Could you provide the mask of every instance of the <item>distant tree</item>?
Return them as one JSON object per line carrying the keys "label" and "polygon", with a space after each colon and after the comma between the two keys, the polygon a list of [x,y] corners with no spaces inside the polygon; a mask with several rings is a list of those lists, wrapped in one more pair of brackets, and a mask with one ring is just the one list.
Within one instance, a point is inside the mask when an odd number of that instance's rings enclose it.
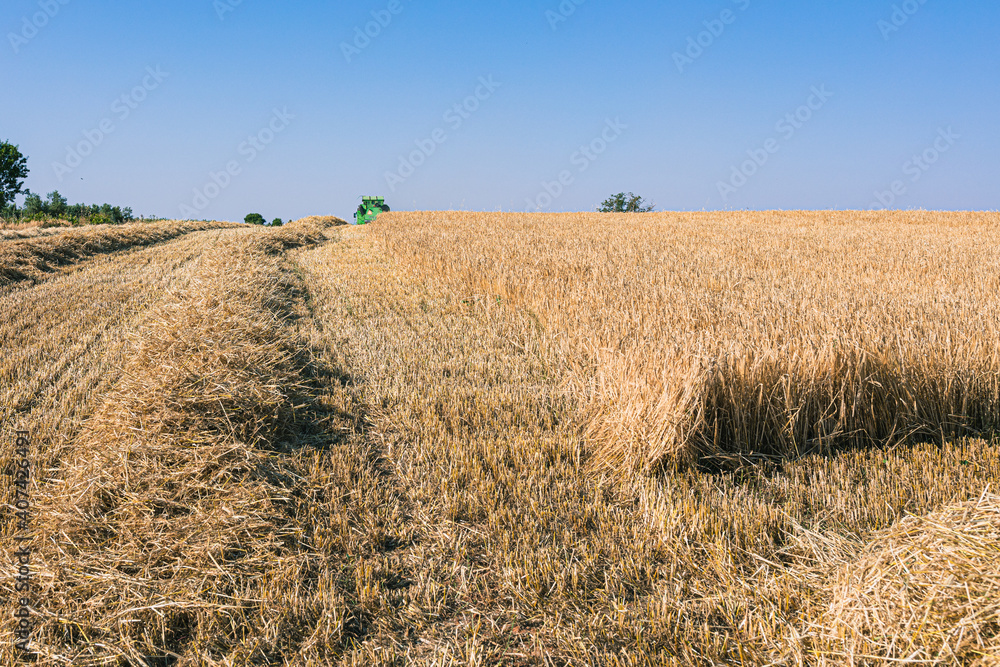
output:
{"label": "distant tree", "polygon": [[266,220],[262,215],[258,213],[251,213],[246,216],[244,221],[246,224],[261,225],[266,225]]}
{"label": "distant tree", "polygon": [[34,216],[44,213],[44,204],[40,196],[37,195],[26,189],[25,194],[26,195],[23,210],[24,216]]}
{"label": "distant tree", "polygon": [[121,225],[136,219],[130,207],[113,206],[106,203],[102,205],[90,204],[68,204],[66,199],[56,191],[49,193],[46,200],[42,200],[39,196],[25,189],[25,201],[21,216],[28,219],[53,219],[64,220],[74,225],[85,223],[94,225],[101,224]]}
{"label": "distant tree", "polygon": [[65,197],[61,196],[58,191],[53,191],[47,195],[48,200],[45,205],[45,212],[53,218],[63,218],[67,213],[68,202]]}
{"label": "distant tree", "polygon": [[5,141],[0,143],[0,209],[5,208],[9,203],[13,203],[15,197],[22,192],[23,181],[29,173],[26,163],[26,159],[16,146]]}
{"label": "distant tree", "polygon": [[276,218],[271,222],[271,226],[276,227],[282,226],[284,224],[282,219],[280,218]]}
{"label": "distant tree", "polygon": [[653,211],[655,207],[652,203],[645,207],[643,198],[630,192],[626,193],[619,193],[610,197],[602,203],[599,212],[606,213],[620,212],[637,213],[644,213]]}

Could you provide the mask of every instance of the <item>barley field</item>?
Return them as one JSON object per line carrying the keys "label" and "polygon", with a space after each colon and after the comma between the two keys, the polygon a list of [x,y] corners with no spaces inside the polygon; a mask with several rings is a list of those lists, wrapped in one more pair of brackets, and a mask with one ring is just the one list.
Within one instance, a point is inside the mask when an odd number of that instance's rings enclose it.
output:
{"label": "barley field", "polygon": [[[0,239],[0,465],[13,472],[15,430],[31,434],[31,648],[45,665],[541,665],[1000,665],[1000,301],[1000,216],[994,213],[866,212],[776,212],[608,214],[387,213],[362,228],[334,218],[306,218],[274,230],[219,223],[163,223]],[[10,489],[0,540],[4,615],[0,625],[0,663],[15,664],[19,530]]]}

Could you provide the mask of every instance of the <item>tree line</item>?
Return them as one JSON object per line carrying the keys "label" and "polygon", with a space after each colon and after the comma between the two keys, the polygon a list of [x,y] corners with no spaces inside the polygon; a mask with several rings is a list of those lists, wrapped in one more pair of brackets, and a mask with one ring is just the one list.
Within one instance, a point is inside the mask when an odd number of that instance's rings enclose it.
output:
{"label": "tree line", "polygon": [[[4,141],[0,143],[0,219],[25,221],[57,219],[66,221],[72,224],[122,224],[136,220],[131,207],[113,206],[109,204],[71,204],[57,191],[50,192],[44,200],[38,195],[23,187],[24,180],[29,173],[26,157],[21,154],[17,146]],[[17,206],[15,198],[20,195],[24,195],[25,199],[22,207]]]}
{"label": "tree line", "polygon": [[50,192],[45,200],[28,190],[26,194],[24,205],[21,211],[21,217],[28,220],[41,219],[58,219],[65,220],[73,224],[80,224],[84,222],[91,224],[123,224],[136,219],[130,207],[113,206],[106,203],[101,205],[71,204],[57,191]]}

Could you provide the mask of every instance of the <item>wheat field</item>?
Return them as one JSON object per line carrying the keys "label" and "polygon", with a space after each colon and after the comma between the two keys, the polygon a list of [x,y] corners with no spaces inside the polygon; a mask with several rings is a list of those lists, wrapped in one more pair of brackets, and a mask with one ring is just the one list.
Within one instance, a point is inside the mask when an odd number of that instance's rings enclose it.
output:
{"label": "wheat field", "polygon": [[[12,467],[14,430],[32,433],[32,646],[41,665],[802,665],[1000,665],[1000,448],[994,436],[1000,407],[1000,215],[987,213],[752,212],[636,215],[416,212],[385,214],[363,228],[332,218],[305,218],[277,230],[178,222],[110,238],[106,229],[0,241],[0,409],[3,467]],[[4,602],[0,662],[15,664],[15,528],[8,503],[1,536]]]}

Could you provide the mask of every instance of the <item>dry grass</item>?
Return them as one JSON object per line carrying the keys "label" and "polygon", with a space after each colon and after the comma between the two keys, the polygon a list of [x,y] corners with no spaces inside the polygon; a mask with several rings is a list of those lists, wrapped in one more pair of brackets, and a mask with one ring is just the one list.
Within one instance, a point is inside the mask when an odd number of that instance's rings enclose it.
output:
{"label": "dry grass", "polygon": [[69,227],[44,227],[40,226],[17,228],[6,228],[0,227],[0,241],[17,240],[23,239],[57,235],[68,231]]}
{"label": "dry grass", "polygon": [[[40,470],[57,460],[57,450],[75,435],[104,392],[117,380],[127,345],[126,334],[171,291],[184,286],[206,250],[241,229],[193,232],[161,245],[95,256],[87,261],[72,265],[39,284],[26,281],[0,288],[0,340],[4,341],[0,358],[0,422],[12,418],[31,428],[40,444]],[[4,450],[0,462],[6,468],[11,452]]]}
{"label": "dry grass", "polygon": [[290,488],[298,477],[268,452],[298,445],[297,414],[305,390],[301,352],[290,343],[283,320],[291,316],[290,278],[280,270],[280,252],[322,236],[322,225],[315,222],[262,235],[246,233],[206,251],[188,285],[144,320],[133,336],[123,374],[59,462],[59,473],[39,494],[40,529],[50,538],[39,551],[43,625],[37,638],[38,652],[48,664],[140,664],[154,645],[158,656],[189,643],[223,652],[217,638],[232,635],[243,621],[245,637],[281,634],[261,608],[277,606],[266,597],[275,575],[265,571],[283,561],[306,565],[294,552],[297,531],[289,526]]}
{"label": "dry grass", "polygon": [[41,228],[46,221],[34,219],[32,220],[18,220],[13,218],[9,219],[0,217],[0,232],[4,232],[14,230],[22,230],[29,231],[35,229]]}
{"label": "dry grass", "polygon": [[237,223],[212,222],[206,223],[169,221],[154,223],[136,223],[118,226],[106,226],[90,229],[75,229],[51,236],[8,241],[0,245],[0,286],[26,280],[38,281],[61,266],[73,263],[97,254],[163,242],[194,231],[237,226]]}
{"label": "dry grass", "polygon": [[[173,665],[754,665],[893,664],[910,655],[941,666],[988,662],[1000,639],[996,616],[996,500],[986,492],[1000,476],[998,442],[968,436],[989,428],[996,344],[996,251],[980,238],[995,229],[995,215],[743,214],[631,217],[388,214],[367,227],[328,227],[330,220],[301,221],[283,229],[202,232],[127,255],[95,258],[44,284],[6,288],[38,320],[6,325],[21,345],[57,316],[58,290],[49,293],[52,313],[30,294],[56,286],[83,304],[86,281],[117,271],[114,259],[147,256],[149,267],[106,294],[134,311],[125,327],[70,357],[67,365],[107,370],[104,383],[58,369],[58,349],[40,346],[52,368],[35,374],[23,360],[6,371],[19,390],[18,419],[29,427],[52,414],[74,414],[41,457],[47,470],[39,484],[40,628],[34,639],[46,664],[141,664],[142,656],[177,656]],[[114,307],[67,320],[61,340],[110,322]],[[667,389],[680,378],[703,417],[671,412]],[[837,422],[808,426],[826,393],[839,391]],[[787,395],[767,401],[745,383],[771,383],[783,368]],[[918,408],[887,405],[905,392],[872,389],[903,377]],[[666,436],[656,420],[665,415],[695,431]],[[11,661],[9,620],[0,636],[0,662]],[[796,406],[804,423],[783,430],[775,424]],[[74,393],[70,399],[43,387],[51,375]],[[695,374],[710,360],[720,380]],[[714,465],[675,466],[686,459]]]}
{"label": "dry grass", "polygon": [[907,661],[918,664],[939,664],[944,661],[965,664],[1000,660],[1000,496],[985,494],[976,500],[951,506],[923,517],[908,517],[877,537],[857,561],[844,568],[836,583],[833,602],[823,623],[832,630],[834,647],[841,643],[843,650],[830,654],[831,662],[874,663],[880,660]]}

